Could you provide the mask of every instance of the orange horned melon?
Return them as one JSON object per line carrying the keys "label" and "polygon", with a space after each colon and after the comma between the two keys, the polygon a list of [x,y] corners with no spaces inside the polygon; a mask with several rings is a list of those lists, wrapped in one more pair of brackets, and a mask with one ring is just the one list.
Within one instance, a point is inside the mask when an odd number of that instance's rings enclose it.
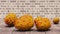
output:
{"label": "orange horned melon", "polygon": [[5,20],[4,18],[5,24],[7,24],[9,26],[13,26],[15,21],[17,18],[16,14],[12,13],[10,13],[6,15]]}
{"label": "orange horned melon", "polygon": [[54,25],[55,24],[58,24],[59,22],[59,18],[55,17],[53,20]]}
{"label": "orange horned melon", "polygon": [[51,26],[50,20],[48,18],[36,17],[38,18],[34,18],[36,19],[34,20],[37,30],[48,30]]}
{"label": "orange horned melon", "polygon": [[18,19],[16,20],[14,25],[16,29],[17,28],[19,30],[29,30],[33,27],[34,23],[32,16],[28,15],[24,15],[22,16]]}

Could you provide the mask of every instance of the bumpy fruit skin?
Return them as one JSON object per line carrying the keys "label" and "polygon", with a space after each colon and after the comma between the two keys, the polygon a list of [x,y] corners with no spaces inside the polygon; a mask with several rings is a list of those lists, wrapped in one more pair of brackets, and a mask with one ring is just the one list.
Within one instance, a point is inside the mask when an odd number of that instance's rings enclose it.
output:
{"label": "bumpy fruit skin", "polygon": [[34,23],[32,16],[28,15],[24,15],[22,16],[18,19],[16,20],[14,25],[16,29],[17,28],[19,30],[29,30],[33,27]]}
{"label": "bumpy fruit skin", "polygon": [[48,30],[51,26],[50,20],[47,18],[37,17],[36,19],[35,17],[35,21],[34,19],[37,30]]}
{"label": "bumpy fruit skin", "polygon": [[53,20],[54,25],[55,24],[58,24],[59,22],[59,18],[55,17]]}
{"label": "bumpy fruit skin", "polygon": [[6,15],[5,20],[4,18],[5,24],[7,24],[9,26],[13,26],[15,21],[17,18],[16,14],[12,13],[10,13]]}

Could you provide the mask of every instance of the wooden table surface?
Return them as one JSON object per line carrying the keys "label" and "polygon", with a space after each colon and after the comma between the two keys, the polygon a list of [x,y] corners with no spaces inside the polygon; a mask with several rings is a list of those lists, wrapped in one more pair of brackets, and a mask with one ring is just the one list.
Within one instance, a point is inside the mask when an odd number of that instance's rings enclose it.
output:
{"label": "wooden table surface", "polygon": [[51,30],[45,31],[37,31],[35,26],[31,29],[33,30],[27,31],[19,31],[14,28],[16,27],[7,27],[4,23],[3,19],[0,19],[0,34],[60,34],[60,22],[59,24],[55,24],[51,23],[52,25],[50,29]]}

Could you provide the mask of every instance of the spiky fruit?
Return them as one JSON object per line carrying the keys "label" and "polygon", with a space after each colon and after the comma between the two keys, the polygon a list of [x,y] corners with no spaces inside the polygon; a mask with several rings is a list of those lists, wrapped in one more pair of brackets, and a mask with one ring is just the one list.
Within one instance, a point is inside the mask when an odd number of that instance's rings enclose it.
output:
{"label": "spiky fruit", "polygon": [[50,20],[47,18],[38,17],[34,20],[35,22],[35,23],[37,30],[48,30],[51,26]]}
{"label": "spiky fruit", "polygon": [[16,20],[14,25],[16,29],[17,28],[19,30],[29,30],[33,27],[34,23],[32,16],[28,15],[24,15],[22,16],[17,20]]}
{"label": "spiky fruit", "polygon": [[55,24],[58,24],[59,22],[59,18],[55,17],[53,20],[54,25]]}
{"label": "spiky fruit", "polygon": [[12,13],[10,13],[6,15],[5,20],[4,18],[5,24],[7,24],[9,26],[13,26],[15,21],[17,18],[16,14]]}

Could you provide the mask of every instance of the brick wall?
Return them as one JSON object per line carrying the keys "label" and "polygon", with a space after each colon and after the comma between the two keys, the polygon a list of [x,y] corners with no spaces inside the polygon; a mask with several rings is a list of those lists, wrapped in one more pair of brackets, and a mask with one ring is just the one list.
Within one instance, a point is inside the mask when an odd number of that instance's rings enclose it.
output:
{"label": "brick wall", "polygon": [[18,17],[19,16],[20,16],[27,13],[31,14],[33,17],[40,16],[51,18],[56,17],[60,17],[60,0],[0,0],[0,18],[4,18],[7,13],[12,12],[16,13]]}

